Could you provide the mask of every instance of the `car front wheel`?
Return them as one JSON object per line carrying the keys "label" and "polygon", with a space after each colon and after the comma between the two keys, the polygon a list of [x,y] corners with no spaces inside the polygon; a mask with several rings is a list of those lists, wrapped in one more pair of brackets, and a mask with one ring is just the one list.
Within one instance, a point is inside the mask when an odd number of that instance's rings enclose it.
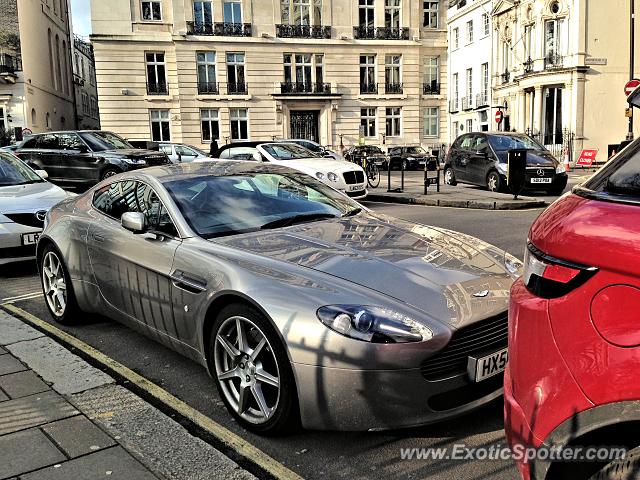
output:
{"label": "car front wheel", "polygon": [[635,480],[639,478],[640,466],[640,447],[628,451],[623,459],[614,461],[608,464],[601,470],[591,477],[590,480]]}
{"label": "car front wheel", "polygon": [[446,185],[455,186],[457,185],[457,183],[453,169],[449,167],[448,166],[445,170],[444,175],[444,182]]}
{"label": "car front wheel", "polygon": [[51,245],[46,247],[43,253],[40,267],[41,279],[46,306],[55,321],[61,324],[74,324],[80,311],[76,302],[70,278],[62,259],[61,253]]}
{"label": "car front wheel", "polygon": [[503,188],[503,183],[501,178],[499,174],[495,171],[489,173],[487,177],[487,187],[489,191],[494,192],[501,192]]}

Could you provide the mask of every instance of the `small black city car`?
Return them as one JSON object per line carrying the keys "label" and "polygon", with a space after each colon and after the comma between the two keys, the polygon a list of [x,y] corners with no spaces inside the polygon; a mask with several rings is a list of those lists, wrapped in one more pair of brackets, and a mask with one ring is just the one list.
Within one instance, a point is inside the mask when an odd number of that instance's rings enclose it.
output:
{"label": "small black city car", "polygon": [[389,157],[392,169],[398,169],[411,170],[424,169],[426,163],[429,159],[430,155],[420,146],[404,146],[400,147],[393,147],[389,149]]}
{"label": "small black city car", "polygon": [[345,160],[362,165],[362,162],[366,157],[369,162],[373,161],[379,168],[387,170],[388,166],[388,157],[378,146],[368,145],[357,145],[350,148],[344,155]]}
{"label": "small black city car", "polygon": [[563,165],[543,146],[527,135],[514,133],[470,133],[458,137],[447,154],[445,161],[444,182],[449,185],[455,185],[459,183],[471,184],[487,187],[490,191],[501,192],[508,192],[507,181],[507,171],[508,151],[515,149],[528,149],[527,158],[526,189],[543,190],[552,195],[561,195],[565,189],[568,181],[568,176]]}
{"label": "small black city car", "polygon": [[171,163],[164,152],[137,149],[115,133],[104,131],[62,131],[60,132],[48,132],[31,136],[24,141],[14,153],[30,166],[47,171],[50,182],[64,186],[91,186],[108,177],[131,170]]}

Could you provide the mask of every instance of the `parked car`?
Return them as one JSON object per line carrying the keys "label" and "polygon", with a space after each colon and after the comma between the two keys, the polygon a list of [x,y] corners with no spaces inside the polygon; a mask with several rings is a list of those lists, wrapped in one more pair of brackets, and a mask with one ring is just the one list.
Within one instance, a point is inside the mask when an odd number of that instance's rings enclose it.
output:
{"label": "parked car", "polygon": [[505,418],[507,437],[511,445],[537,448],[544,445],[571,446],[619,446],[631,449],[625,460],[606,465],[606,461],[554,463],[547,459],[517,464],[524,479],[588,479],[602,469],[597,479],[635,479],[640,468],[640,440],[636,431],[640,421],[640,382],[634,377],[640,366],[640,261],[640,140],[624,150],[592,177],[556,202],[539,217],[530,230],[523,278],[514,284],[511,294],[509,339],[509,366],[505,381]]}
{"label": "parked car", "polygon": [[362,165],[361,164],[366,156],[367,161],[373,161],[380,169],[387,170],[389,163],[389,158],[379,147],[370,145],[364,145],[362,146],[358,145],[350,148],[345,154],[345,160]]}
{"label": "parked car", "polygon": [[464,183],[487,187],[491,191],[499,192],[507,191],[507,159],[509,150],[516,149],[528,149],[526,181],[526,188],[544,190],[553,195],[560,195],[566,189],[568,177],[564,167],[548,150],[533,139],[523,134],[507,133],[471,133],[460,136],[448,151],[445,161],[444,182],[449,185]]}
{"label": "parked car", "polygon": [[19,147],[20,149],[20,144],[23,142],[19,142],[21,143],[18,143],[6,146],[0,148],[0,151],[13,152],[15,152]]}
{"label": "parked car", "polygon": [[125,140],[114,133],[103,131],[65,131],[61,132],[50,132],[33,135],[14,153],[31,166],[47,171],[50,181],[57,184],[69,186],[89,186],[109,177],[126,171],[170,163],[166,155],[161,152],[135,149]]}
{"label": "parked car", "polygon": [[[171,165],[127,173],[105,181],[75,200],[65,201],[50,211],[37,251],[47,310],[60,323],[83,322],[92,311],[119,320],[207,367],[227,408],[241,426],[260,433],[283,431],[299,423],[310,429],[361,430],[406,427],[442,421],[475,409],[501,396],[506,340],[508,291],[523,265],[503,251],[465,235],[377,215],[309,175],[272,163],[228,161]],[[269,144],[257,148],[267,152]]]}
{"label": "parked car", "polygon": [[193,146],[179,143],[160,143],[159,147],[160,151],[164,152],[172,163],[176,163],[198,161],[207,161],[212,159],[207,153]]}
{"label": "parked car", "polygon": [[410,146],[408,147],[404,146],[402,147],[393,147],[389,148],[389,157],[391,164],[391,169],[395,168],[407,170],[413,170],[424,169],[427,161],[430,159],[430,154],[421,147],[419,146]]}
{"label": "parked car", "polygon": [[332,158],[340,161],[344,161],[344,158],[342,156],[328,148],[323,146],[316,142],[310,140],[302,139],[288,139],[290,140],[283,140],[287,142],[295,143],[305,148],[320,157]]}
{"label": "parked car", "polygon": [[346,161],[339,161],[327,158],[319,158],[305,148],[294,143],[280,142],[244,142],[228,144],[220,148],[218,155],[221,160],[234,160],[266,162],[289,167],[314,177],[333,188],[342,192],[354,199],[364,199],[367,195],[367,180],[363,169],[359,166]]}
{"label": "parked car", "polygon": [[15,156],[7,152],[0,152],[0,265],[35,258],[36,244],[44,223],[46,212],[53,206],[71,195],[60,188],[46,181],[47,174],[43,171],[34,171]]}

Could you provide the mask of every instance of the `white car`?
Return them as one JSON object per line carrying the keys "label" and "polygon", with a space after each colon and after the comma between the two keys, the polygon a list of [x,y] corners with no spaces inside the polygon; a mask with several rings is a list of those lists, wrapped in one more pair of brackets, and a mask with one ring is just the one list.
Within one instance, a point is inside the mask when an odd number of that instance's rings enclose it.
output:
{"label": "white car", "polygon": [[367,195],[367,180],[364,170],[354,163],[316,156],[305,148],[293,143],[281,142],[244,142],[225,145],[220,148],[218,155],[220,160],[260,161],[285,166],[314,177],[331,187],[354,199],[364,199]]}
{"label": "white car", "polygon": [[160,150],[166,154],[172,163],[184,163],[196,161],[203,161],[212,160],[212,158],[205,152],[197,148],[190,145],[175,143],[160,143],[159,146]]}

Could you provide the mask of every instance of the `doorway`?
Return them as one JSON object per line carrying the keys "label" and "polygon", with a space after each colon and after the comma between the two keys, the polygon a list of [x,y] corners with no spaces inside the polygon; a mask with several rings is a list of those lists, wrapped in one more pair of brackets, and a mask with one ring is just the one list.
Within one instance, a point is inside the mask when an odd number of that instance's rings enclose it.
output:
{"label": "doorway", "polygon": [[290,138],[295,139],[304,139],[319,142],[319,111],[315,110],[316,111],[290,111]]}

